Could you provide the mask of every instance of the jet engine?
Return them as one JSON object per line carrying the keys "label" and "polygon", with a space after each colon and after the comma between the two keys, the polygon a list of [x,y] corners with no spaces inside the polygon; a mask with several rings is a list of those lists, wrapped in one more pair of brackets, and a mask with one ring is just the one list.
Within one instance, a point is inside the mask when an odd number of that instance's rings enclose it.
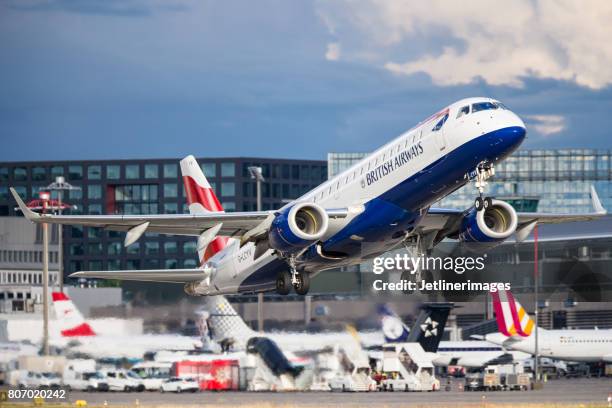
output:
{"label": "jet engine", "polygon": [[326,232],[328,228],[329,219],[325,210],[318,205],[313,203],[299,203],[291,207],[282,211],[276,216],[271,225],[268,236],[269,243],[270,247],[286,255],[294,254],[309,246],[321,238]]}
{"label": "jet engine", "polygon": [[465,242],[470,250],[482,251],[493,248],[501,243],[515,232],[517,227],[518,219],[516,212],[512,206],[506,202],[493,199],[490,207],[480,211],[472,208],[464,218],[461,225],[459,236],[460,241]]}

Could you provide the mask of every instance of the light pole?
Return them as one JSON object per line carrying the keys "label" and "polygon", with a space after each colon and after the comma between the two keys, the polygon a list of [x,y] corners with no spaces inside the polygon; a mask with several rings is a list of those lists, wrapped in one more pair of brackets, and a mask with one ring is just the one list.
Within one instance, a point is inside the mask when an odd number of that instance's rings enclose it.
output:
{"label": "light pole", "polygon": [[[48,234],[48,223],[42,223],[43,235],[43,279],[42,277],[43,284],[43,354],[48,357],[49,353],[49,333],[48,326],[49,322],[48,303],[49,272],[48,245],[49,241]],[[42,213],[45,214],[50,198],[50,194],[47,192],[40,192],[39,196],[42,201]]]}
{"label": "light pole", "polygon": [[[53,183],[49,184],[46,188],[47,190],[56,191],[58,192],[58,214],[61,215],[62,213],[62,196],[64,190],[80,190],[80,187],[74,186],[65,181],[65,178],[62,176],[58,176]],[[58,224],[58,268],[59,286],[60,292],[63,292],[63,233],[62,224]]]}
{"label": "light pole", "polygon": [[534,365],[535,379],[536,383],[539,383],[539,371],[540,367],[539,360],[539,286],[538,255],[538,226],[537,223],[534,227],[534,281],[535,319],[535,344]]}
{"label": "light pole", "polygon": [[[256,182],[257,212],[262,210],[261,183],[265,181],[262,172],[262,168],[257,166],[249,166],[248,169],[250,173],[252,180],[253,178]],[[259,292],[258,295],[257,311],[258,327],[259,332],[263,332],[263,293]]]}

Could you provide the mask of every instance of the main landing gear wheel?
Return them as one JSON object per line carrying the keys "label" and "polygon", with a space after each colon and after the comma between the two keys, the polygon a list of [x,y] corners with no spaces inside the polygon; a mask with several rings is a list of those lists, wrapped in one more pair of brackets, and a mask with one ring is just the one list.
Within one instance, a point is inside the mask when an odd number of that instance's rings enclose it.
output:
{"label": "main landing gear wheel", "polygon": [[276,283],[276,290],[278,294],[283,295],[287,295],[290,293],[291,289],[291,277],[288,272],[281,272],[277,278]]}
{"label": "main landing gear wheel", "polygon": [[485,210],[491,207],[492,207],[492,199],[489,197],[484,198],[482,197],[477,197],[474,202],[474,206],[477,211]]}
{"label": "main landing gear wheel", "polygon": [[305,295],[308,293],[310,284],[310,278],[308,273],[306,272],[300,272],[302,273],[297,273],[296,278],[296,282],[292,285],[294,285],[295,292],[299,295]]}

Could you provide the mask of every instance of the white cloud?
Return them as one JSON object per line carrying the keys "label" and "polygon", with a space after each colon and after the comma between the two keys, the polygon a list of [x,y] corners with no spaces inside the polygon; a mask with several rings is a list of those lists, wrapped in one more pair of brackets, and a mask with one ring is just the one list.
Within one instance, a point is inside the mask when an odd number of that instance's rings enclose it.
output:
{"label": "white cloud", "polygon": [[[473,0],[461,2],[450,2],[446,0],[433,0],[425,2],[382,0],[366,0],[357,2],[340,0],[340,4],[325,2],[318,3],[318,13],[342,46],[344,59],[359,59],[360,55],[378,54],[378,63],[394,73],[409,75],[418,72],[426,72],[437,85],[467,84],[481,78],[491,85],[521,86],[523,77],[548,78],[573,81],[582,86],[599,89],[612,83],[612,23],[612,1],[600,0],[581,2],[570,0],[517,0],[510,2],[494,2],[487,0]],[[429,53],[416,52],[415,41],[424,41]],[[349,50],[344,43],[352,45]]]}
{"label": "white cloud", "polygon": [[566,127],[566,123],[564,117],[560,115],[527,115],[523,117],[527,120],[527,127],[533,129],[540,134],[545,137],[558,133],[562,132]]}
{"label": "white cloud", "polygon": [[336,42],[337,43],[329,43],[327,46],[327,50],[325,56],[326,59],[330,61],[337,61],[340,57],[341,52],[340,48],[340,44]]}

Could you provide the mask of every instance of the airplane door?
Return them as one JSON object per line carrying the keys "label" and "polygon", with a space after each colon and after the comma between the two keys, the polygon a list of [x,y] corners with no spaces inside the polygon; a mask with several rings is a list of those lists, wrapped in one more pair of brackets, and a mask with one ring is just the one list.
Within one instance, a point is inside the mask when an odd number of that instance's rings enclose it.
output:
{"label": "airplane door", "polygon": [[434,139],[434,143],[440,151],[445,150],[447,146],[446,137],[446,133],[445,124],[449,116],[448,110],[436,124],[432,130],[432,135]]}
{"label": "airplane door", "polygon": [[446,149],[446,145],[447,145],[446,141],[446,137],[444,128],[443,128],[438,131],[434,133],[435,141],[436,145],[440,151],[442,151]]}

